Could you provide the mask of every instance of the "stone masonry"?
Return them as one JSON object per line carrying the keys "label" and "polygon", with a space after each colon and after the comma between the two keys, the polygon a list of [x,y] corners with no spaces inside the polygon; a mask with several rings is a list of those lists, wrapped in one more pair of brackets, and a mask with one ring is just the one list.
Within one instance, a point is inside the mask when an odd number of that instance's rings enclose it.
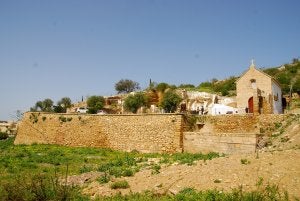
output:
{"label": "stone masonry", "polygon": [[142,152],[165,152],[167,153],[182,152],[182,115],[170,114],[166,115],[162,114],[158,115],[96,115],[62,114],[40,113],[25,113],[22,121],[19,126],[17,135],[15,140],[15,144],[30,144],[34,143],[47,144],[56,144],[70,146],[85,146],[109,148],[117,150],[129,151],[136,150]]}
{"label": "stone masonry", "polygon": [[[259,114],[265,114],[282,113],[282,94],[280,86],[278,82],[273,78],[261,71],[255,68],[255,65],[252,63],[248,70],[236,81],[236,85],[237,97],[236,96],[237,103],[237,107],[241,110],[247,108],[249,109],[250,113]],[[252,102],[253,107],[252,109],[248,102]]]}
{"label": "stone masonry", "polygon": [[211,151],[225,153],[255,153],[258,136],[263,129],[265,134],[273,128],[275,124],[283,121],[287,115],[231,115],[209,116],[197,116],[198,120],[195,123],[194,129],[187,131],[183,131],[187,124],[183,114],[154,114],[132,115],[99,115],[77,114],[30,113],[28,111],[24,116],[18,127],[17,135],[15,140],[15,144],[31,144],[35,143],[44,144],[57,144],[67,146],[86,146],[108,148],[125,151],[130,151],[135,150],[146,153],[149,152],[168,153],[185,152],[209,152]]}

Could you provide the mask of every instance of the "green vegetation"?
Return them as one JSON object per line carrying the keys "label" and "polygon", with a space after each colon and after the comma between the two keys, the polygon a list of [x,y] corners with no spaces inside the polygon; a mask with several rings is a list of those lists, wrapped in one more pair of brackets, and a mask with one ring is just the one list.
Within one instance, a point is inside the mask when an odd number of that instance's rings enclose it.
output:
{"label": "green vegetation", "polygon": [[155,86],[154,85],[154,90],[158,91],[159,92],[164,92],[168,89],[169,89],[173,90],[177,88],[175,85],[169,85],[168,83],[162,82],[163,83],[154,84]]}
{"label": "green vegetation", "polygon": [[37,101],[35,105],[32,107],[30,109],[31,112],[48,112],[65,113],[67,109],[68,107],[69,109],[72,105],[71,100],[69,97],[64,97],[56,103],[58,104],[56,105],[54,105],[54,102],[49,98],[47,98],[42,101]]}
{"label": "green vegetation", "polygon": [[108,183],[110,181],[111,177],[108,173],[105,172],[103,175],[98,178],[97,177],[97,181],[101,184]]}
{"label": "green vegetation", "polygon": [[119,93],[129,93],[134,91],[140,89],[139,85],[140,84],[136,82],[128,79],[122,79],[116,83],[115,86],[115,90]]}
{"label": "green vegetation", "polygon": [[47,98],[42,101],[37,101],[35,105],[35,106],[30,108],[30,111],[34,112],[38,111],[45,112],[52,112],[53,110],[53,101],[51,99]]}
{"label": "green vegetation", "polygon": [[8,138],[8,134],[5,132],[0,132],[0,140],[4,140]]}
{"label": "green vegetation", "polygon": [[214,182],[215,183],[221,183],[223,181],[219,179],[215,179]]}
{"label": "green vegetation", "polygon": [[145,94],[141,92],[138,92],[133,95],[130,95],[125,99],[124,104],[125,109],[133,113],[136,113],[139,108],[147,105],[147,98]]}
{"label": "green vegetation", "polygon": [[155,174],[159,174],[160,172],[161,166],[157,164],[156,164],[152,166],[152,172],[150,173]]}
{"label": "green vegetation", "polygon": [[68,117],[68,118],[63,116],[59,116],[59,120],[62,124],[64,122],[68,122],[72,121],[72,117]]}
{"label": "green vegetation", "polygon": [[[300,63],[299,59],[293,59],[292,64],[285,64],[283,68],[277,67],[262,69],[265,73],[275,78],[280,84],[282,88],[283,94],[288,94],[291,92],[300,92]],[[223,80],[218,80],[214,77],[211,81],[207,81],[200,83],[197,88],[191,84],[182,84],[178,86],[178,88],[213,93],[218,93],[224,96],[234,96],[236,88],[236,80],[239,78],[235,76],[232,76],[228,78]],[[167,86],[169,85],[165,83]]]}
{"label": "green vegetation", "polygon": [[71,107],[72,105],[71,99],[68,97],[63,97],[62,99],[58,101],[56,106],[53,106],[53,108],[54,112],[59,113],[66,113],[67,109]]}
{"label": "green vegetation", "polygon": [[38,118],[40,114],[41,113],[31,113],[29,118],[30,120],[33,124],[38,122]]}
{"label": "green vegetation", "polygon": [[15,178],[9,182],[1,182],[0,191],[0,196],[1,194],[0,200],[5,201],[27,201],[50,200],[62,200],[60,201],[67,200],[91,200],[87,196],[83,196],[80,192],[79,187],[66,185],[66,182],[61,182],[57,176],[58,175],[51,176],[43,174],[39,174],[33,175],[27,174],[29,175],[23,175]]}
{"label": "green vegetation", "polygon": [[33,171],[37,174],[54,174],[54,172],[61,176],[66,172],[66,168],[68,165],[68,172],[70,175],[83,173],[90,171],[98,171],[106,173],[110,176],[118,177],[125,176],[132,176],[142,168],[146,166],[151,166],[156,164],[148,164],[147,161],[151,158],[158,158],[160,162],[167,164],[176,162],[192,164],[195,160],[208,160],[219,156],[219,154],[211,153],[207,155],[201,154],[189,154],[185,153],[167,154],[144,154],[137,152],[126,152],[114,151],[110,149],[105,149],[85,147],[67,147],[55,145],[44,145],[34,144],[30,146],[22,145],[14,145],[13,142],[14,138],[8,138],[8,139],[0,141],[0,170],[1,168],[0,182],[6,180],[10,180],[21,175],[31,174]]}
{"label": "green vegetation", "polygon": [[283,68],[280,68],[276,67],[272,68],[264,69],[264,72],[275,78],[280,84],[282,88],[282,90],[284,94],[288,94],[291,92],[300,92],[300,61],[297,59],[293,59],[293,62],[290,64],[285,64]]}
{"label": "green vegetation", "polygon": [[[30,146],[22,145],[13,145],[13,138],[0,141],[0,167],[1,171],[0,178],[0,200],[90,200],[90,198],[82,195],[79,187],[66,185],[66,176],[92,171],[100,171],[104,173],[96,180],[102,184],[110,181],[112,177],[127,176],[131,176],[142,168],[150,168],[158,173],[161,167],[160,164],[171,164],[175,162],[191,164],[192,166],[196,160],[208,160],[220,156],[214,152],[207,155],[201,154],[175,153],[177,154],[144,154],[134,151],[130,153],[97,148],[82,148],[66,147],[54,145],[41,145],[35,144]],[[124,196],[118,195],[111,197],[100,197],[95,200],[199,200],[288,200],[288,195],[280,193],[277,186],[271,186],[269,185],[264,188],[259,187],[258,190],[251,192],[245,192],[241,189],[235,189],[231,192],[227,193],[215,190],[207,191],[199,191],[189,188],[183,190],[174,196],[165,194],[161,195],[157,195],[147,192],[140,194],[131,194]],[[124,180],[111,183],[111,189],[129,188],[129,184]],[[148,162],[155,157],[157,162]]]}
{"label": "green vegetation", "polygon": [[178,86],[178,88],[190,90],[195,91],[199,91],[211,93],[218,93],[222,95],[223,96],[231,96],[235,95],[236,85],[236,83],[235,83],[238,77],[237,77],[232,76],[227,79],[223,80],[218,80],[214,78],[210,81],[203,82],[198,85],[198,87],[193,86],[195,85],[189,84],[182,84]]}
{"label": "green vegetation", "polygon": [[122,196],[120,193],[112,197],[100,197],[96,198],[96,201],[100,200],[107,201],[111,201],[115,200],[120,201],[150,201],[154,200],[169,201],[247,201],[251,200],[256,201],[256,200],[263,201],[268,201],[272,200],[281,201],[288,201],[289,197],[286,192],[280,193],[277,185],[268,185],[263,188],[260,185],[256,190],[249,192],[245,192],[242,187],[234,189],[230,192],[219,191],[218,189],[202,191],[197,191],[193,188],[186,188],[182,190],[176,195],[167,195],[165,194],[161,195],[155,194],[149,191],[142,193],[130,193],[132,194]]}
{"label": "green vegetation", "polygon": [[241,159],[241,164],[246,165],[252,163],[247,159]]}
{"label": "green vegetation", "polygon": [[111,184],[110,187],[113,189],[124,189],[129,188],[129,185],[127,181],[125,180],[120,180],[122,181],[118,181]]}
{"label": "green vegetation", "polygon": [[104,107],[105,101],[104,97],[100,96],[90,96],[87,100],[87,105],[89,109],[88,108],[88,113],[92,114],[96,114],[98,110],[102,109]]}
{"label": "green vegetation", "polygon": [[176,92],[172,90],[169,90],[164,94],[163,99],[161,105],[161,106],[166,112],[170,112],[171,113],[175,112],[178,106],[182,99],[181,98]]}

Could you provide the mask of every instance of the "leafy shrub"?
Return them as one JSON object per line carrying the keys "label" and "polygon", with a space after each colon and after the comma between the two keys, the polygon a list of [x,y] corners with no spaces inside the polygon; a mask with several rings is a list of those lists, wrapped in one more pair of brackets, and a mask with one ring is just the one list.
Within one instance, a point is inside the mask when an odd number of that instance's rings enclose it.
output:
{"label": "leafy shrub", "polygon": [[214,183],[220,183],[223,182],[219,179],[216,179],[215,178]]}
{"label": "leafy shrub", "polygon": [[250,161],[247,159],[241,159],[241,164],[245,165],[250,164]]}
{"label": "leafy shrub", "polygon": [[79,172],[82,173],[90,172],[94,169],[93,168],[89,166],[84,165],[80,168]]}
{"label": "leafy shrub", "polygon": [[156,164],[152,166],[152,172],[150,173],[155,174],[159,174],[160,172],[161,166]]}
{"label": "leafy shrub", "polygon": [[129,185],[127,181],[125,180],[120,180],[122,181],[118,181],[111,184],[110,187],[112,189],[124,189],[129,188]]}
{"label": "leafy shrub", "polygon": [[179,104],[182,100],[182,98],[174,91],[170,90],[166,92],[165,93],[162,100],[161,105],[161,106],[166,112],[171,113],[175,112]]}
{"label": "leafy shrub", "polygon": [[207,154],[198,153],[194,154],[188,153],[177,153],[173,154],[173,156],[174,160],[180,162],[182,164],[184,164],[193,165],[195,161],[200,160],[205,160],[203,161],[214,159],[212,158],[220,157],[219,153],[211,152]]}
{"label": "leafy shrub", "polygon": [[136,113],[140,107],[148,105],[147,104],[147,97],[144,93],[140,92],[138,92],[133,95],[129,95],[124,101],[124,106],[126,110],[132,112],[132,113]]}
{"label": "leafy shrub", "polygon": [[67,120],[67,118],[63,116],[59,116],[59,121],[62,122],[66,122]]}
{"label": "leafy shrub", "polygon": [[134,173],[132,169],[128,168],[127,168],[123,171],[122,176],[124,176],[128,177],[133,176]]}
{"label": "leafy shrub", "polygon": [[8,138],[8,134],[5,132],[0,132],[0,140],[3,140]]}
{"label": "leafy shrub", "polygon": [[280,122],[276,122],[274,123],[275,129],[279,129],[282,125],[282,123]]}
{"label": "leafy shrub", "polygon": [[87,105],[89,109],[88,108],[88,113],[92,114],[96,114],[98,110],[102,109],[105,103],[105,101],[104,97],[100,96],[92,96],[87,99]]}
{"label": "leafy shrub", "polygon": [[28,118],[31,120],[33,124],[38,122],[38,118],[39,114],[31,113],[30,117]]}
{"label": "leafy shrub", "polygon": [[109,174],[105,172],[101,177],[97,178],[97,181],[101,184],[108,183],[109,182],[111,177],[110,176]]}
{"label": "leafy shrub", "polygon": [[17,200],[21,201],[30,200],[80,200],[87,199],[87,197],[82,196],[78,187],[72,186],[68,186],[59,182],[59,178],[57,176],[53,177],[37,174],[39,175],[27,176],[19,176],[9,182],[3,183],[0,186],[1,200]]}

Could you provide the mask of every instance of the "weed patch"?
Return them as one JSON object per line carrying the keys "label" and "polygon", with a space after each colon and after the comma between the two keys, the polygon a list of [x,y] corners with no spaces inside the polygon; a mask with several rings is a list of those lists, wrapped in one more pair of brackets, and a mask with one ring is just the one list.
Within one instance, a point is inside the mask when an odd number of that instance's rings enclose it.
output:
{"label": "weed patch", "polygon": [[252,163],[247,159],[241,159],[241,164],[246,165]]}
{"label": "weed patch", "polygon": [[112,189],[124,189],[129,188],[129,185],[127,181],[125,180],[120,180],[122,181],[118,181],[111,184],[110,187]]}
{"label": "weed patch", "polygon": [[161,166],[157,164],[156,164],[152,166],[152,170],[151,173],[154,174],[159,174],[160,172]]}

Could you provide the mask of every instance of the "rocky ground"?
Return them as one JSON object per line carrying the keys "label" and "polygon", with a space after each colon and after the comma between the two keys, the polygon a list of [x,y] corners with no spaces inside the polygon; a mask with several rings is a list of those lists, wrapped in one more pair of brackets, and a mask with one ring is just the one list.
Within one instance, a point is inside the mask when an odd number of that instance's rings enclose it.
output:
{"label": "rocky ground", "polygon": [[[258,183],[262,183],[262,185],[275,184],[283,191],[287,191],[291,197],[296,197],[300,198],[300,128],[299,121],[295,121],[282,136],[273,139],[271,146],[265,148],[254,154],[242,155],[232,155],[219,158],[208,161],[199,161],[194,165],[191,166],[178,164],[174,164],[167,166],[162,166],[158,174],[152,174],[150,169],[146,169],[142,170],[131,177],[127,177],[114,179],[106,184],[101,184],[94,180],[99,173],[87,173],[92,175],[90,178],[87,174],[75,177],[74,184],[78,180],[79,184],[83,185],[83,193],[93,197],[99,195],[112,195],[120,192],[124,194],[131,192],[142,192],[146,190],[150,190],[159,194],[167,194],[165,193],[175,194],[185,187],[192,187],[198,190],[217,189],[224,191],[229,191],[234,188],[242,187],[245,191],[258,189]],[[125,179],[130,185],[129,189],[115,190],[110,188],[111,182]]]}

